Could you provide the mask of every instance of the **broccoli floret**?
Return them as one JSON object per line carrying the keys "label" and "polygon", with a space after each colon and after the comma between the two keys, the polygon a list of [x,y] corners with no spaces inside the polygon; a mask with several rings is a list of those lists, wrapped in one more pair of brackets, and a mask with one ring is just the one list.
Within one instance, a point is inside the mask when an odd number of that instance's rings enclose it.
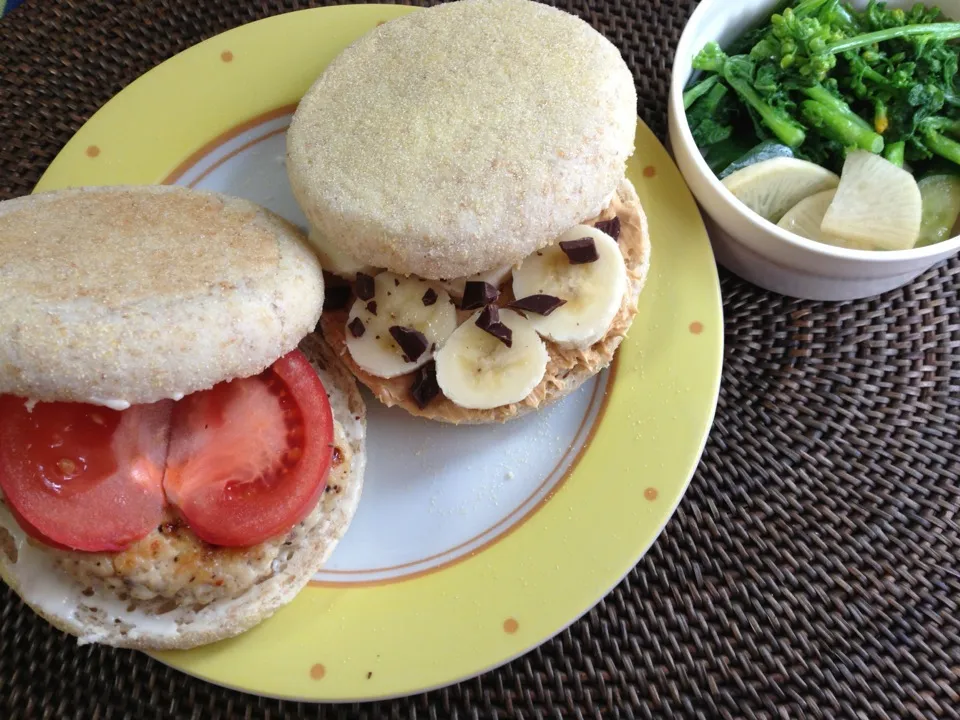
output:
{"label": "broccoli floret", "polygon": [[692,65],[693,69],[713,73],[721,74],[728,58],[727,54],[722,50],[718,43],[711,42],[706,44],[693,60]]}

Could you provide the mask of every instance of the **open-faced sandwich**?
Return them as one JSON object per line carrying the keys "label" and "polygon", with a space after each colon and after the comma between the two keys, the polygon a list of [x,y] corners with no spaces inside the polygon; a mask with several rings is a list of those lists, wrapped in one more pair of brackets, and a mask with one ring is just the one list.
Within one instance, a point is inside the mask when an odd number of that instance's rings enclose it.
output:
{"label": "open-faced sandwich", "polygon": [[353,378],[313,331],[321,314],[325,288],[320,265],[301,233],[286,221],[247,201],[175,187],[114,187],[64,190],[0,202],[0,572],[22,599],[54,625],[84,641],[145,649],[188,648],[242,633],[293,599],[330,554],[352,520],[361,492],[365,457],[365,409]]}
{"label": "open-faced sandwich", "polygon": [[323,335],[357,377],[385,404],[401,406],[416,415],[454,423],[503,422],[563,397],[610,364],[636,313],[650,258],[646,219],[634,188],[625,177],[625,163],[634,150],[637,98],[632,76],[615,46],[578,17],[529,0],[460,0],[409,14],[378,27],[339,54],[300,102],[287,136],[287,166],[293,192],[311,225],[310,235],[326,270],[348,283],[329,287],[330,301],[321,324]]}

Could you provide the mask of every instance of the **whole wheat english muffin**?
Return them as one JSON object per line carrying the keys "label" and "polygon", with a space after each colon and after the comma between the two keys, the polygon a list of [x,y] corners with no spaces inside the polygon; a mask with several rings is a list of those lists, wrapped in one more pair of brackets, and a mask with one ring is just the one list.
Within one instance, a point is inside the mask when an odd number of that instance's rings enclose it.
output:
{"label": "whole wheat english muffin", "polygon": [[410,13],[375,29],[344,50],[321,75],[300,102],[287,136],[287,168],[295,197],[317,233],[361,263],[427,279],[457,278],[518,262],[578,222],[596,215],[608,205],[633,148],[637,99],[632,76],[615,46],[578,17],[529,0],[461,0]]}
{"label": "whole wheat english muffin", "polygon": [[261,207],[239,199],[181,188],[116,187],[67,190],[0,204],[0,576],[49,622],[85,641],[145,649],[190,648],[244,632],[293,599],[331,554],[351,523],[361,492],[365,462],[365,408],[353,377],[313,329],[323,310],[324,282],[320,266],[299,230]]}
{"label": "whole wheat english muffin", "polygon": [[224,378],[253,375],[293,348],[318,323],[324,289],[318,261],[296,228],[278,216],[246,200],[172,186],[84,187],[33,195],[0,203],[0,391],[40,400],[66,400],[110,405],[116,408],[181,396],[210,387]]}
{"label": "whole wheat english muffin", "polygon": [[309,238],[326,272],[351,284],[348,290],[331,279],[330,300],[321,331],[348,366],[381,401],[431,419],[454,423],[502,422],[558,400],[609,365],[635,317],[651,256],[645,213],[624,168],[634,149],[636,95],[631,73],[615,47],[580,18],[529,0],[460,0],[409,14],[366,34],[332,62],[300,102],[288,134],[288,173],[296,198],[311,223]]}

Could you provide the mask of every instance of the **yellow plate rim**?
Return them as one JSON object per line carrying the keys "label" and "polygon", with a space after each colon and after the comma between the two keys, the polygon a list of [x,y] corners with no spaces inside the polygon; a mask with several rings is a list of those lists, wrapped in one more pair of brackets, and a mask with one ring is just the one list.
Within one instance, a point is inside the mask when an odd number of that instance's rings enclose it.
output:
{"label": "yellow plate rim", "polygon": [[[719,393],[723,354],[723,316],[716,266],[698,208],[666,151],[642,122],[637,125],[637,153],[627,169],[649,214],[653,239],[652,268],[634,327],[618,353],[618,375],[609,394],[607,415],[569,480],[527,523],[484,552],[441,572],[390,585],[358,588],[309,587],[275,616],[243,636],[194,651],[152,654],[156,659],[208,681],[245,692],[290,700],[348,702],[401,697],[475,677],[524,655],[580,619],[622,581],[656,541],[676,509],[698,465],[712,425]],[[297,11],[247,24],[197,44],[146,73],[109,101],[73,136],[42,177],[34,192],[70,186],[160,182],[201,147],[246,121],[297,101],[325,64],[361,33],[417,8],[388,5],[348,5]],[[621,465],[624,443],[654,450],[655,465],[642,453]],[[323,641],[323,648],[306,647],[300,636],[307,626]],[[652,414],[635,401],[653,402],[654,396],[673,413]],[[617,491],[600,497],[591,490],[599,475]],[[450,631],[473,644],[470,651],[445,639]],[[250,667],[269,657],[273,670],[266,676]],[[484,599],[479,607],[453,601],[460,594]],[[663,270],[678,263],[685,271],[669,278]],[[643,488],[630,480],[638,473],[644,476]],[[418,609],[427,601],[431,619]],[[417,667],[411,668],[410,651],[417,655]],[[385,606],[392,622],[382,622]]]}

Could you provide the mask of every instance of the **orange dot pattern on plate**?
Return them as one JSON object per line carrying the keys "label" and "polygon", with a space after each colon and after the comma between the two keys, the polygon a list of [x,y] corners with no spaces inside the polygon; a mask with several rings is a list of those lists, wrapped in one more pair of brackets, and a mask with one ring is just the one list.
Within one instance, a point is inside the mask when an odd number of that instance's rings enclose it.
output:
{"label": "orange dot pattern on plate", "polygon": [[93,158],[97,157],[100,153],[100,148],[95,145],[90,145],[86,150],[86,156]]}
{"label": "orange dot pattern on plate", "polygon": [[228,63],[232,61],[234,57],[232,51],[226,50],[221,53],[221,60],[226,63]]}
{"label": "orange dot pattern on plate", "polygon": [[693,334],[697,335],[701,334],[704,328],[703,324],[698,321],[693,321],[689,326],[689,331]]}
{"label": "orange dot pattern on plate", "polygon": [[653,501],[657,499],[658,495],[658,489],[651,487],[644,490],[644,495],[645,499],[649,501]]}
{"label": "orange dot pattern on plate", "polygon": [[320,680],[325,677],[326,671],[324,664],[316,664],[311,667],[310,671],[310,675],[312,679],[316,680]]}
{"label": "orange dot pattern on plate", "polygon": [[656,174],[656,168],[653,166],[646,166],[643,170],[643,175],[647,178],[653,178]]}
{"label": "orange dot pattern on plate", "polygon": [[517,620],[513,618],[509,618],[503,622],[503,627],[504,631],[509,634],[515,634],[519,628],[519,624]]}

